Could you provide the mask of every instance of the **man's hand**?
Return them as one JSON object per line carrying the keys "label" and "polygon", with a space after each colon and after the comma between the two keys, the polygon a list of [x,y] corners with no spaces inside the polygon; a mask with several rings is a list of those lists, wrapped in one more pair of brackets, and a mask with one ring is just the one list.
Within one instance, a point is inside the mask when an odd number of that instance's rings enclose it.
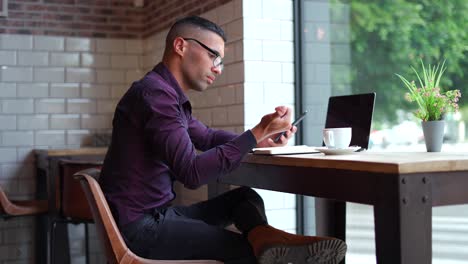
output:
{"label": "man's hand", "polygon": [[280,133],[275,134],[265,139],[257,144],[257,147],[275,147],[284,146],[288,143],[289,139],[293,137],[297,130],[297,126],[292,126],[290,130],[286,131],[284,135],[280,137],[279,141],[274,141]]}
{"label": "man's hand", "polygon": [[[296,132],[297,128],[291,126],[291,118],[292,110],[287,107],[283,106],[275,107],[275,112],[267,115],[263,116],[259,124],[258,124],[253,128],[251,130],[255,137],[257,141],[259,147],[265,147],[282,146],[286,144],[289,138]],[[283,135],[278,142],[274,142],[274,138],[283,131],[287,131],[284,137]]]}

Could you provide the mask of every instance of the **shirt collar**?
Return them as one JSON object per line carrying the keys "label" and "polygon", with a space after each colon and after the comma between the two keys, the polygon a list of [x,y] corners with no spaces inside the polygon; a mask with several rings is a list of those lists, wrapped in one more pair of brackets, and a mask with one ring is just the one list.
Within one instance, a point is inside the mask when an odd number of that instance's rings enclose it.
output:
{"label": "shirt collar", "polygon": [[184,104],[189,101],[187,97],[180,86],[178,82],[173,75],[165,65],[161,62],[160,61],[153,69],[153,71],[160,75],[161,77],[169,83],[172,88],[176,91],[179,96],[180,104]]}

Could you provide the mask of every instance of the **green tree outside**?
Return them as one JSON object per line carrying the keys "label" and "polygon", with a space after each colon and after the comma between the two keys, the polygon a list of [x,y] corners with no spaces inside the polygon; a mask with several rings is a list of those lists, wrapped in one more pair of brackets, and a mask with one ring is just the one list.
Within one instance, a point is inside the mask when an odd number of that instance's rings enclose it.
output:
{"label": "green tree outside", "polygon": [[[468,106],[463,99],[468,92],[468,0],[452,0],[448,1],[434,0],[351,0],[345,2],[351,5],[351,28],[352,88],[354,93],[359,93],[375,91],[377,95],[374,121],[378,127],[384,123],[391,124],[398,123],[396,109],[410,110],[415,108],[404,100],[404,94],[408,91],[394,73],[400,74],[411,80],[417,80],[410,66],[420,69],[420,58],[427,64],[436,64],[446,59],[447,70],[441,81],[441,89],[461,89],[462,95],[460,103],[461,108]],[[468,116],[464,116],[464,120],[468,120]]]}

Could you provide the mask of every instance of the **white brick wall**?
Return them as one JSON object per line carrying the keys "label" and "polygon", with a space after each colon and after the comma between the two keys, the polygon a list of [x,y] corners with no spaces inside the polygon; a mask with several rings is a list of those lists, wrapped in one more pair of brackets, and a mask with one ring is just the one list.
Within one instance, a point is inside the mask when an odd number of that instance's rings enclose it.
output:
{"label": "white brick wall", "polygon": [[[34,196],[36,180],[32,150],[40,148],[75,148],[90,144],[90,136],[94,133],[110,130],[114,106],[133,80],[141,77],[161,59],[166,31],[142,40],[106,39],[17,35],[0,34],[0,185],[13,197],[30,198]],[[193,102],[195,116],[209,126],[239,132],[252,127],[259,121],[262,115],[273,111],[274,106],[284,104],[293,107],[294,103],[292,0],[233,0],[225,5],[202,15],[221,25],[228,35],[225,58],[225,71],[203,95],[192,91],[189,96]],[[20,218],[0,222],[0,263],[31,263],[34,253],[34,246],[28,231],[26,236],[24,230],[33,229],[33,220]],[[270,221],[276,227],[295,232],[295,196],[260,190],[265,200]],[[83,263],[83,245],[80,227],[70,227],[73,262]],[[181,203],[189,203],[206,199],[206,187],[196,191],[183,190],[179,185]],[[100,252],[94,249],[90,263],[99,263],[103,261]],[[92,248],[97,241],[91,240]],[[270,1],[277,7],[272,9]]]}
{"label": "white brick wall", "polygon": [[53,83],[51,84],[50,85],[50,92],[49,97],[54,98],[76,98],[80,96],[80,84],[78,83]]}
{"label": "white brick wall", "polygon": [[[293,19],[293,0],[250,0],[243,2],[243,21],[244,35],[243,39],[244,69],[244,109],[245,115],[244,119],[245,129],[249,129],[256,124],[265,113],[273,112],[275,106],[286,105],[294,109],[294,70],[293,66],[294,60]],[[296,225],[295,212],[295,195],[262,190],[258,190],[264,199],[270,224],[278,228],[291,232],[295,232]]]}
{"label": "white brick wall", "polygon": [[[114,108],[119,98],[127,89],[129,85],[125,77],[127,70],[140,70],[141,41],[131,41],[116,39],[104,40],[77,38],[13,35],[1,34],[0,39],[0,185],[6,190],[8,195],[14,198],[34,198],[36,179],[32,150],[40,148],[74,148],[91,144],[90,138],[93,133],[110,130]],[[21,219],[12,219],[8,221],[0,221],[0,263],[32,263],[34,252],[31,234],[34,226],[32,221],[27,221],[24,227],[20,227]],[[75,248],[76,244],[83,245],[82,238],[71,235],[73,251],[73,261],[83,261],[83,250]],[[100,257],[92,255],[92,259],[98,261]]]}

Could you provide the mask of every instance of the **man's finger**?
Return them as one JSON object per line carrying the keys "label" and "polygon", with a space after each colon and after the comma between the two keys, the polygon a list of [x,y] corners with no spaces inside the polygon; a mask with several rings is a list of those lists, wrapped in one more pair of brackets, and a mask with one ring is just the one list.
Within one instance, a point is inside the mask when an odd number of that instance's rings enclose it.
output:
{"label": "man's finger", "polygon": [[281,117],[285,116],[289,113],[290,114],[289,108],[285,106],[277,106],[275,109],[275,110]]}

